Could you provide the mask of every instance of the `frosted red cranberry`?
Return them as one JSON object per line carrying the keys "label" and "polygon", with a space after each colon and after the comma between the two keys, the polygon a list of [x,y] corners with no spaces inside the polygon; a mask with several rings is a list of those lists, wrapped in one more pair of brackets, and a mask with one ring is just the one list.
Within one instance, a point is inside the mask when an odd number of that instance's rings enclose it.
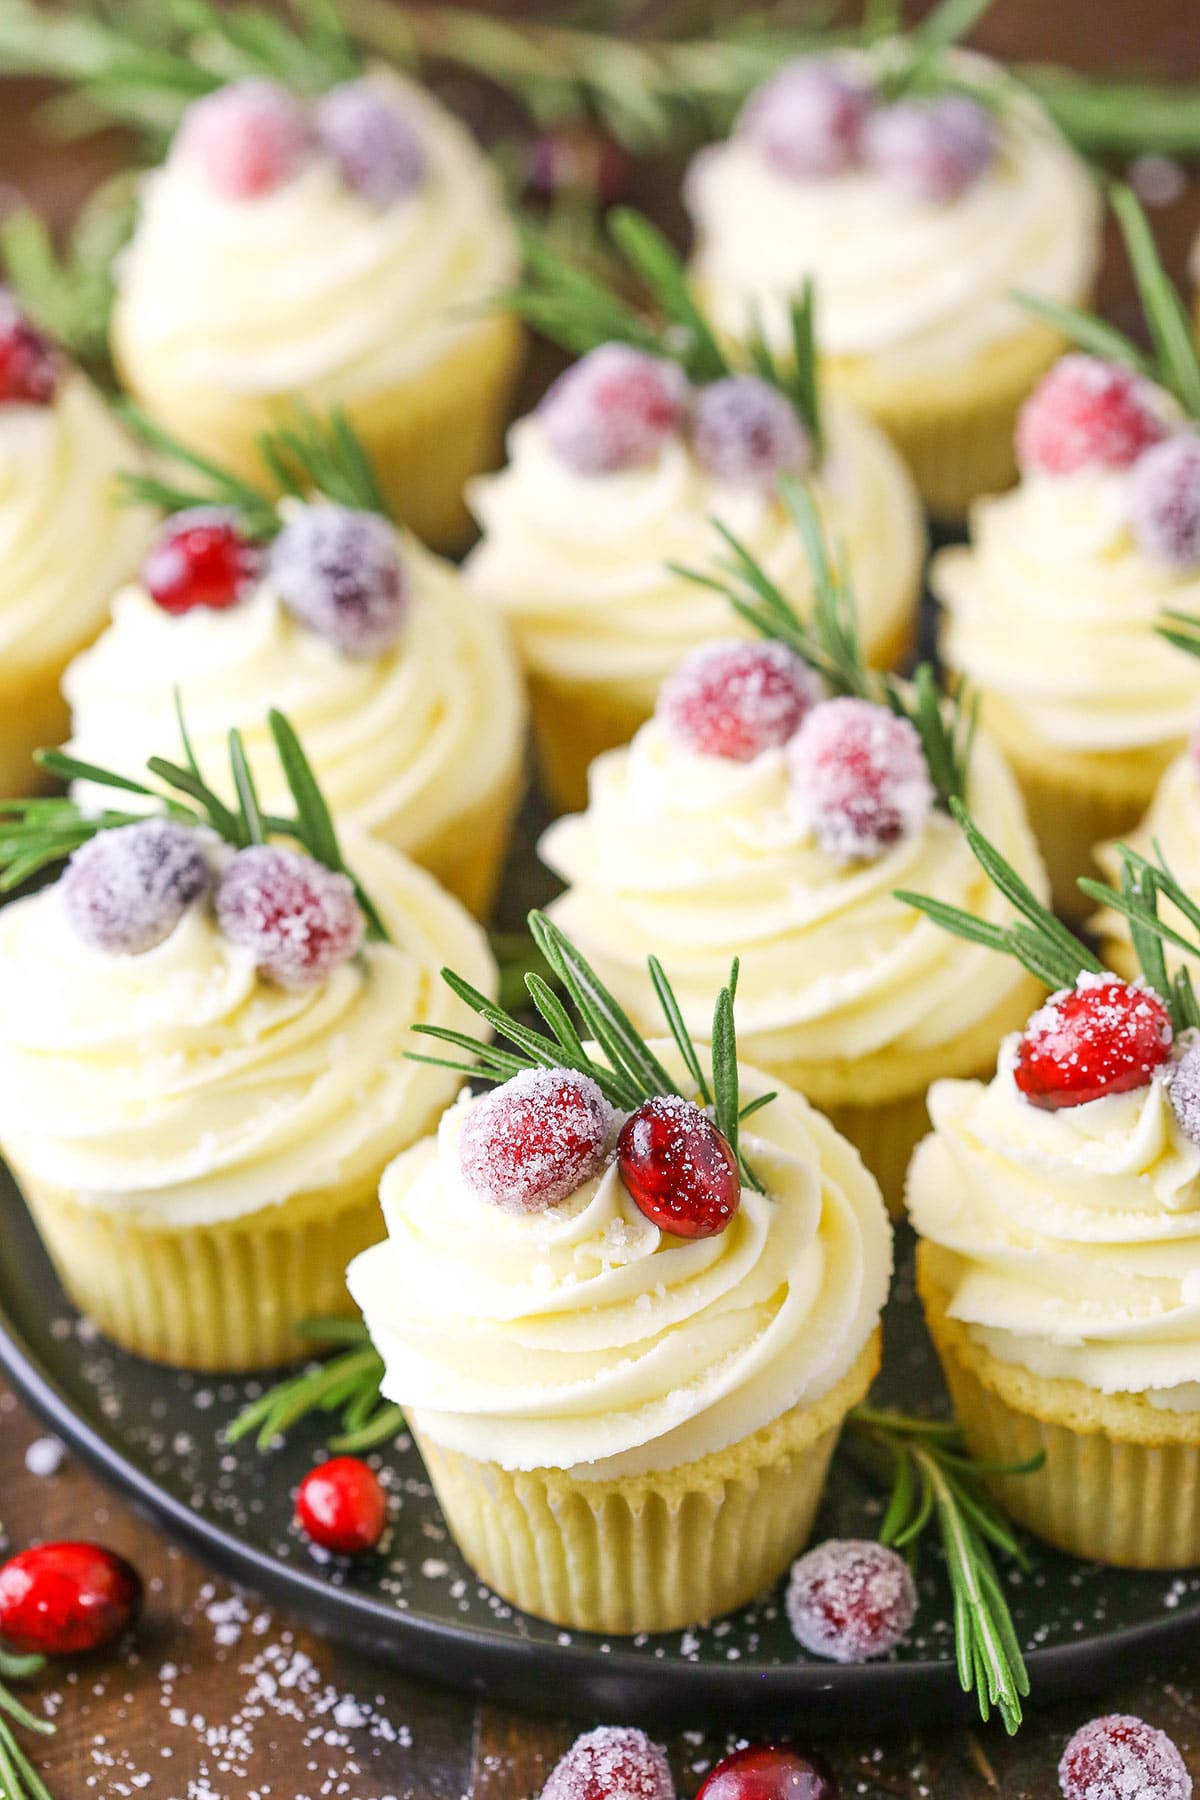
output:
{"label": "frosted red cranberry", "polygon": [[51,342],[38,331],[23,314],[11,295],[0,288],[0,404],[50,405],[55,398],[61,373],[60,357]]}
{"label": "frosted red cranberry", "polygon": [[580,1736],[553,1769],[542,1792],[542,1800],[675,1800],[673,1781],[664,1751],[640,1729],[604,1726]]}
{"label": "frosted red cranberry", "polygon": [[211,875],[201,842],[194,829],[169,819],[148,819],[100,832],[72,853],[58,888],[73,932],[89,947],[111,954],[138,955],[149,951],[172,935],[189,905],[207,891]]}
{"label": "frosted red cranberry", "polygon": [[68,1540],[41,1544],[17,1554],[0,1567],[0,1642],[19,1654],[61,1656],[81,1654],[96,1650],[115,1640],[130,1626],[140,1610],[143,1594],[142,1581],[128,1560],[93,1542]]}
{"label": "frosted red cranberry", "polygon": [[698,460],[715,478],[738,485],[768,487],[783,473],[800,473],[811,467],[812,442],[787,397],[768,383],[754,376],[733,376],[712,383],[698,394],[693,413],[692,442]]}
{"label": "frosted red cranberry", "polygon": [[1171,1104],[1181,1131],[1193,1143],[1200,1146],[1200,1044],[1192,1044],[1178,1062],[1165,1068],[1164,1074],[1168,1082]]}
{"label": "frosted red cranberry", "polygon": [[351,659],[379,656],[395,646],[403,630],[409,603],[409,587],[393,526],[381,516],[324,502],[298,508],[275,540],[270,551],[270,573],[286,609]]}
{"label": "frosted red cranberry", "polygon": [[459,1163],[466,1185],[478,1197],[513,1213],[534,1213],[558,1204],[604,1167],[615,1122],[613,1110],[597,1084],[590,1077],[571,1070],[537,1069],[521,1073],[471,1104],[458,1137]]}
{"label": "frosted red cranberry", "polygon": [[649,464],[657,457],[668,437],[682,426],[688,399],[688,384],[682,370],[674,363],[620,343],[608,343],[590,352],[559,378],[547,393],[539,410],[547,440],[555,454],[576,473],[593,474],[615,472]]}
{"label": "frosted red cranberry", "polygon": [[738,130],[777,172],[796,180],[826,179],[850,168],[859,156],[863,131],[873,104],[870,91],[836,61],[807,57],[788,64],[753,94],[742,113]]}
{"label": "frosted red cranberry", "polygon": [[799,826],[813,834],[823,851],[844,862],[871,859],[922,828],[935,798],[919,735],[909,721],[892,713],[887,707],[852,697],[841,697],[813,707],[788,747],[792,806]]}
{"label": "frosted red cranberry", "polygon": [[285,988],[299,989],[320,984],[361,947],[365,924],[350,880],[296,851],[278,846],[252,846],[236,853],[224,868],[217,890],[216,906],[219,925],[230,941],[251,951],[258,969]]}
{"label": "frosted red cranberry", "polygon": [[992,116],[984,106],[964,95],[947,95],[936,98],[903,100],[875,112],[866,123],[863,140],[865,160],[890,187],[902,195],[918,202],[945,202],[960,196],[988,170],[996,154],[996,134]]}
{"label": "frosted red cranberry", "polygon": [[627,197],[632,184],[634,165],[628,153],[612,137],[585,126],[568,126],[538,133],[530,143],[524,157],[523,186],[527,198],[547,205],[565,196],[584,196],[603,208],[612,207]]}
{"label": "frosted red cranberry", "polygon": [[1110,1715],[1093,1719],[1078,1730],[1066,1746],[1057,1771],[1063,1800],[1191,1800],[1194,1784],[1178,1748],[1166,1734],[1134,1716]]}
{"label": "frosted red cranberry", "polygon": [[334,87],[318,103],[316,114],[317,137],[323,149],[336,160],[345,184],[374,206],[386,207],[421,187],[428,168],[423,142],[398,100],[369,79],[360,79]]}
{"label": "frosted red cranberry", "polygon": [[374,1549],[382,1536],[387,1516],[386,1496],[378,1478],[368,1465],[355,1457],[336,1457],[312,1469],[300,1484],[295,1508],[300,1525],[315,1543],[338,1554],[355,1555]]}
{"label": "frosted red cranberry", "polygon": [[263,555],[260,547],[244,537],[235,514],[222,508],[191,508],[169,518],[158,531],[143,561],[141,571],[142,584],[160,609],[177,616],[198,608],[222,610],[235,606],[246,597],[261,573]]}
{"label": "frosted red cranberry", "polygon": [[718,1763],[706,1777],[695,1800],[837,1800],[837,1785],[832,1775],[822,1761],[782,1745],[750,1746],[735,1752]]}
{"label": "frosted red cranberry", "polygon": [[1132,524],[1138,544],[1148,557],[1173,570],[1189,570],[1200,566],[1200,437],[1182,432],[1150,448],[1137,461],[1130,476],[1130,500]]}
{"label": "frosted red cranberry", "polygon": [[185,114],[178,139],[182,153],[195,163],[212,189],[225,199],[248,200],[264,196],[279,188],[295,174],[311,144],[311,129],[305,109],[286,89],[269,81],[254,79],[225,86],[193,103]]}
{"label": "frosted red cranberry", "polygon": [[741,1181],[731,1145],[698,1105],[681,1097],[667,1095],[649,1098],[628,1117],[620,1132],[617,1149],[621,1180],[640,1211],[663,1231],[689,1239],[706,1238],[726,1230],[740,1205]]}
{"label": "frosted red cranberry", "polygon": [[1173,1035],[1168,1009],[1153,990],[1112,977],[1083,974],[1076,988],[1055,993],[1030,1019],[1019,1042],[1013,1077],[1018,1090],[1034,1105],[1046,1110],[1055,1110],[1142,1088],[1169,1057]]}
{"label": "frosted red cranberry", "polygon": [[1132,371],[1088,355],[1071,354],[1061,359],[1041,382],[1022,409],[1017,425],[1016,448],[1022,469],[1053,475],[1068,475],[1090,467],[1120,469],[1128,467],[1166,434],[1166,425],[1153,404],[1153,390]]}
{"label": "frosted red cranberry", "polygon": [[686,657],[660,689],[655,713],[673,739],[688,751],[744,762],[788,742],[821,694],[819,681],[797,655],[781,643],[728,640],[704,645]]}
{"label": "frosted red cranberry", "polygon": [[786,1597],[786,1611],[797,1641],[813,1655],[845,1664],[886,1655],[899,1644],[911,1628],[917,1607],[917,1594],[911,1570],[901,1555],[876,1541],[828,1539],[793,1564]]}

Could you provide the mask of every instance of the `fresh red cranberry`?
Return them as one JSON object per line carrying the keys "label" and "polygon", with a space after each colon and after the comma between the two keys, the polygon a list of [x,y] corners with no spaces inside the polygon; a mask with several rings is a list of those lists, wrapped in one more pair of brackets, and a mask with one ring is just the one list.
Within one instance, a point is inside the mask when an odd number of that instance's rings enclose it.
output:
{"label": "fresh red cranberry", "polygon": [[142,562],[141,577],[145,589],[160,608],[173,615],[181,615],[197,608],[224,610],[236,605],[246,596],[262,572],[263,556],[261,549],[241,533],[236,514],[225,509],[200,507],[183,511],[167,519],[154,538]]}
{"label": "fresh red cranberry", "polygon": [[211,876],[202,842],[194,829],[172,819],[153,818],[100,832],[72,852],[58,888],[72,930],[88,947],[111,954],[140,955],[168,939],[190,905],[209,889]]}
{"label": "fresh red cranberry", "polygon": [[996,155],[996,134],[992,115],[978,102],[964,95],[944,95],[936,98],[903,100],[875,112],[866,124],[863,143],[866,161],[887,184],[903,196],[919,202],[945,202],[960,196],[988,170]]}
{"label": "fresh red cranberry", "polygon": [[51,405],[56,395],[61,371],[60,356],[50,341],[34,328],[7,291],[0,289],[0,404]]}
{"label": "fresh red cranberry", "polygon": [[57,1656],[80,1654],[103,1647],[121,1635],[135,1619],[141,1607],[143,1591],[141,1579],[128,1561],[98,1544],[84,1541],[63,1541],[41,1544],[17,1554],[0,1567],[0,1640],[17,1653]]}
{"label": "fresh red cranberry", "polygon": [[794,813],[802,829],[810,830],[825,853],[845,862],[872,859],[922,827],[933,804],[933,789],[919,735],[911,723],[883,706],[853,697],[840,697],[813,707],[788,747]]}
{"label": "fresh red cranberry", "polygon": [[539,408],[547,439],[555,454],[575,473],[594,474],[624,470],[652,463],[669,436],[681,428],[688,399],[688,384],[682,370],[675,364],[622,343],[608,343],[588,353],[554,383]]}
{"label": "fresh red cranberry", "polygon": [[558,1204],[604,1167],[615,1122],[613,1110],[597,1084],[583,1073],[561,1069],[525,1070],[470,1105],[458,1137],[459,1165],[468,1187],[476,1196],[513,1213],[534,1213]]}
{"label": "fresh red cranberry", "polygon": [[859,157],[862,135],[873,105],[872,93],[837,61],[813,57],[790,62],[751,96],[739,120],[738,133],[754,145],[771,167],[784,176],[800,181],[833,177],[850,168]]}
{"label": "fresh red cranberry", "polygon": [[337,162],[346,185],[375,207],[386,207],[421,187],[427,172],[427,158],[422,140],[398,99],[368,77],[335,86],[317,103],[316,128],[319,144]]}
{"label": "fresh red cranberry", "polygon": [[216,912],[221,929],[231,942],[250,949],[259,970],[285,988],[299,989],[320,984],[361,948],[365,923],[350,880],[297,851],[273,845],[253,846],[235,853],[224,869],[216,893]]}
{"label": "fresh red cranberry", "polygon": [[702,389],[695,402],[692,424],[692,442],[698,461],[713,477],[731,484],[769,488],[782,473],[802,473],[812,465],[812,443],[792,404],[781,391],[755,376],[735,376],[721,379]]}
{"label": "fresh red cranberry", "polygon": [[595,201],[602,208],[614,207],[629,195],[635,166],[626,151],[612,138],[587,127],[569,126],[539,133],[528,145],[524,159],[523,186],[528,199],[547,205],[564,196],[582,196]]}
{"label": "fresh red cranberry", "polygon": [[702,646],[687,656],[660,689],[655,713],[673,739],[688,751],[748,762],[769,749],[780,747],[793,736],[808,711],[821,697],[820,683],[798,656],[781,643],[726,640]]}
{"label": "fresh red cranberry", "polygon": [[793,1565],[786,1598],[787,1615],[797,1641],[812,1654],[841,1663],[857,1662],[885,1655],[897,1646],[910,1629],[918,1606],[914,1580],[907,1562],[897,1552],[875,1541],[830,1539],[805,1554]]}
{"label": "fresh red cranberry", "polygon": [[832,1774],[821,1760],[782,1745],[749,1746],[726,1757],[712,1769],[697,1794],[696,1800],[837,1800],[838,1789]]}
{"label": "fresh red cranberry", "polygon": [[254,79],[228,85],[194,102],[185,113],[178,140],[183,154],[194,161],[216,193],[229,200],[246,200],[264,196],[279,188],[295,173],[311,142],[311,128],[304,108],[286,89],[269,81]]}
{"label": "fresh red cranberry", "polygon": [[648,1099],[629,1116],[621,1130],[617,1144],[620,1177],[639,1210],[660,1229],[678,1237],[697,1239],[716,1235],[727,1228],[739,1207],[741,1191],[740,1175],[731,1146],[699,1106],[680,1097],[668,1095]]}
{"label": "fresh red cranberry", "polygon": [[1034,1105],[1047,1111],[1074,1106],[1146,1086],[1155,1070],[1167,1061],[1172,1043],[1172,1028],[1167,1008],[1154,991],[1110,976],[1083,974],[1076,988],[1055,994],[1030,1018],[1019,1044],[1013,1075],[1017,1089]]}
{"label": "fresh red cranberry", "polygon": [[1130,503],[1133,528],[1138,544],[1148,557],[1172,570],[1190,570],[1200,566],[1200,437],[1190,433],[1179,433],[1148,449],[1136,462],[1130,475]]}
{"label": "fresh red cranberry", "polygon": [[314,1467],[301,1482],[296,1499],[296,1516],[308,1536],[321,1547],[339,1554],[354,1555],[373,1550],[382,1536],[387,1516],[386,1496],[377,1476],[362,1460],[344,1455]]}
{"label": "fresh red cranberry", "polygon": [[322,502],[297,508],[275,540],[270,552],[270,574],[287,609],[347,657],[368,660],[394,648],[403,630],[409,606],[409,585],[394,529],[383,516]]}
{"label": "fresh red cranberry", "polygon": [[1044,378],[1024,406],[1018,420],[1016,446],[1022,469],[1053,475],[1068,475],[1090,467],[1125,469],[1166,434],[1166,425],[1154,407],[1152,389],[1132,371],[1088,355],[1073,353],[1062,358]]}
{"label": "fresh red cranberry", "polygon": [[1191,1800],[1194,1785],[1179,1749],[1165,1733],[1130,1715],[1109,1715],[1093,1719],[1078,1730],[1066,1746],[1057,1771],[1063,1800]]}
{"label": "fresh red cranberry", "polygon": [[666,1757],[660,1747],[640,1729],[604,1726],[580,1736],[553,1769],[542,1792],[542,1800],[675,1800],[673,1783]]}

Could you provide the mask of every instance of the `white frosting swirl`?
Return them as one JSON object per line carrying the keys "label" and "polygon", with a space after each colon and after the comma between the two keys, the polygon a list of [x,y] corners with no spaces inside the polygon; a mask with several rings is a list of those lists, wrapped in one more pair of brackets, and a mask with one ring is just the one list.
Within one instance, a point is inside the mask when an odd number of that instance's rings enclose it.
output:
{"label": "white frosting swirl", "polygon": [[[832,356],[869,357],[884,372],[915,377],[972,361],[992,345],[1028,330],[1029,317],[1011,298],[1016,289],[1065,303],[1079,303],[1090,291],[1099,262],[1101,201],[1090,173],[1038,104],[985,59],[959,53],[952,62],[965,79],[998,88],[999,151],[989,171],[952,200],[924,201],[904,196],[872,170],[859,168],[832,178],[797,181],[773,168],[749,138],[739,135],[701,152],[688,173],[684,195],[698,235],[693,267],[697,283],[720,328],[735,338],[744,337],[757,307],[770,340],[783,351],[789,343],[788,301],[812,277],[818,296],[817,326],[821,349]],[[869,58],[850,58],[869,74]]]}
{"label": "white frosting swirl", "polygon": [[[614,1163],[560,1205],[540,1214],[515,1215],[483,1203],[466,1189],[455,1149],[469,1098],[445,1114],[437,1135],[399,1158],[385,1174],[381,1191],[389,1238],[352,1262],[347,1280],[385,1363],[384,1392],[405,1406],[421,1433],[448,1448],[510,1468],[559,1467],[595,1479],[673,1468],[754,1433],[793,1406],[818,1400],[852,1368],[878,1322],[891,1274],[891,1234],[876,1185],[846,1142],[799,1095],[786,1091],[756,1114],[743,1139],[746,1155],[767,1186],[765,1195],[743,1186],[741,1207],[724,1233],[692,1242],[661,1232],[634,1206]],[[745,1097],[768,1091],[765,1076],[743,1070]],[[654,1046],[676,1078],[683,1074],[676,1052]]]}
{"label": "white frosting swirl", "polygon": [[420,1020],[472,1031],[478,1023],[438,977],[448,963],[487,991],[494,991],[495,970],[481,933],[459,905],[421,871],[372,839],[345,833],[346,855],[384,919],[392,941],[369,944],[316,989],[286,990],[257,975],[250,953],[221,935],[209,906],[194,904],[168,939],[145,955],[121,956],[90,949],[71,930],[56,886],[0,910],[0,1144],[16,1170],[89,1206],[176,1228],[233,1219],[322,1188],[368,1180],[391,1156],[425,1132],[459,1085],[452,1073],[407,1060],[405,1052],[422,1047],[409,1025]]}

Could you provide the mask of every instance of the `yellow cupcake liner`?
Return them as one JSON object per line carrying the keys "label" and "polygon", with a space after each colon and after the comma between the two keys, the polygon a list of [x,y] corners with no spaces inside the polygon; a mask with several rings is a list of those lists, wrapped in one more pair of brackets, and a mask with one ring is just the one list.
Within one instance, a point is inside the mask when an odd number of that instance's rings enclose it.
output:
{"label": "yellow cupcake liner", "polygon": [[735,1445],[670,1471],[617,1480],[586,1482],[556,1469],[514,1472],[443,1449],[418,1431],[416,1438],[451,1533],[467,1561],[490,1587],[521,1610],[571,1629],[622,1635],[680,1629],[734,1610],[771,1586],[807,1542],[845,1413],[866,1394],[879,1364],[880,1340],[878,1330],[845,1378],[811,1407],[797,1407]]}
{"label": "yellow cupcake liner", "polygon": [[16,797],[30,794],[46,786],[46,779],[34,761],[34,750],[60,745],[69,734],[70,714],[59,687],[68,656],[58,662],[22,673],[0,674],[0,797]]}
{"label": "yellow cupcake liner", "polygon": [[1042,1468],[1027,1474],[989,1477],[989,1485],[1010,1516],[1038,1537],[1069,1554],[1118,1566],[1150,1570],[1182,1568],[1200,1563],[1200,1420],[1193,1415],[1165,1413],[1137,1395],[1106,1396],[1075,1381],[1046,1379],[998,1360],[972,1339],[966,1327],[947,1316],[947,1292],[938,1279],[945,1253],[925,1243],[918,1250],[918,1288],[956,1413],[974,1456],[987,1461],[1021,1463],[1041,1454]]}

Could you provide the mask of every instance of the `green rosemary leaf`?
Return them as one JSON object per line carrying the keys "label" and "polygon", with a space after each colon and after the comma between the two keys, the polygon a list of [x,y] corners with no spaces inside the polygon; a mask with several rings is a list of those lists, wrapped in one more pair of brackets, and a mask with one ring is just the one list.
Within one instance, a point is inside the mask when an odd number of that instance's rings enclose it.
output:
{"label": "green rosemary leaf", "polygon": [[571,1061],[571,1067],[584,1068],[591,1062],[564,1006],[542,977],[535,972],[529,972],[525,978],[526,989],[536,1008]]}
{"label": "green rosemary leaf", "polygon": [[466,1052],[474,1060],[467,1067],[467,1073],[483,1073],[491,1065],[498,1073],[488,1078],[506,1079],[532,1066],[528,1058],[481,1041],[467,1033],[452,1028],[416,1022],[411,1028],[414,1033],[434,1038]]}
{"label": "green rosemary leaf", "polygon": [[[1168,1000],[1172,999],[1163,940],[1146,926],[1143,915],[1146,909],[1157,914],[1157,885],[1153,871],[1123,856],[1120,873],[1122,893],[1141,904],[1136,915],[1129,918],[1130,934],[1139,965],[1148,983],[1159,995]],[[1174,1020],[1176,1028],[1182,1030],[1179,1020]]]}
{"label": "green rosemary leaf", "polygon": [[182,443],[131,402],[121,401],[114,406],[120,419],[148,448],[200,478],[197,486],[191,490],[131,471],[123,476],[122,489],[126,496],[151,498],[156,487],[170,497],[170,510],[178,511],[197,506],[220,505],[234,510],[248,536],[270,538],[280,529],[274,498],[225,468]]}
{"label": "green rosemary leaf", "polygon": [[626,1076],[636,1096],[634,1106],[650,1095],[678,1093],[678,1089],[617,1002],[579,952],[545,914],[534,910],[528,917],[530,931],[576,1005],[586,1026],[612,1062],[615,1071]]}
{"label": "green rosemary leaf", "polygon": [[60,750],[46,749],[35,752],[35,759],[40,767],[64,782],[85,781],[98,785],[160,799],[156,791],[143,783],[97,765],[75,758]]}
{"label": "green rosemary leaf", "polygon": [[315,1343],[364,1345],[370,1341],[369,1333],[364,1321],[360,1318],[336,1316],[311,1316],[301,1321],[294,1327],[295,1335]]}
{"label": "green rosemary leaf", "polygon": [[778,1095],[776,1091],[770,1091],[740,1106],[739,1121],[743,1123],[776,1099]]}
{"label": "green rosemary leaf", "polygon": [[711,1052],[713,1107],[717,1127],[728,1141],[735,1157],[740,1161],[738,1076],[732,996],[728,987],[723,987],[718,994],[713,1019]]}
{"label": "green rosemary leaf", "polygon": [[361,1424],[330,1439],[329,1447],[336,1452],[358,1454],[392,1440],[405,1428],[406,1421],[403,1409],[390,1401],[380,1405],[372,1417]]}
{"label": "green rosemary leaf", "polygon": [[1019,919],[1008,928],[1008,949],[1041,983],[1052,991],[1073,987],[1077,982],[1079,972],[1073,961],[1032,927]]}
{"label": "green rosemary leaf", "polygon": [[268,723],[283,772],[297,812],[297,835],[304,848],[319,862],[334,872],[345,872],[345,867],[331,815],[296,733],[285,716],[275,708],[268,713]]}
{"label": "green rosemary leaf", "polygon": [[1120,184],[1111,191],[1111,202],[1122,230],[1145,315],[1157,355],[1158,379],[1179,401],[1191,419],[1200,421],[1200,363],[1193,323],[1179,295],[1161,263],[1150,225],[1139,201],[1131,189]]}
{"label": "green rosemary leaf", "polygon": [[712,1104],[712,1095],[697,1052],[685,1022],[677,999],[660,962],[656,955],[647,959],[650,976],[665,1019],[686,1066],[697,1088],[701,1104],[706,1107]]}
{"label": "green rosemary leaf", "polygon": [[244,742],[240,732],[235,729],[230,731],[228,740],[233,783],[240,802],[244,841],[248,845],[260,845],[266,841],[256,788],[245,750]]}
{"label": "green rosemary leaf", "polygon": [[649,286],[667,319],[689,334],[687,362],[694,380],[713,381],[730,373],[730,366],[709,324],[692,295],[689,280],[681,260],[666,238],[646,217],[628,208],[615,209],[610,219],[610,234],[633,268]]}
{"label": "green rosemary leaf", "polygon": [[4,1685],[0,1682],[0,1712],[6,1713],[25,1729],[36,1732],[41,1735],[52,1735],[54,1730],[53,1724],[47,1719],[37,1717],[12,1695]]}
{"label": "green rosemary leaf", "polygon": [[1101,974],[1102,967],[1097,958],[1036,897],[1021,878],[976,826],[960,800],[952,800],[950,810],[963,831],[971,850],[996,887],[1048,942],[1052,943],[1074,963],[1076,975],[1084,970]]}
{"label": "green rosemary leaf", "polygon": [[1196,995],[1188,966],[1182,965],[1175,973],[1171,986],[1171,1009],[1173,1019],[1178,1021],[1177,1030],[1182,1031],[1200,1027],[1200,1002]]}
{"label": "green rosemary leaf", "polygon": [[894,898],[924,913],[945,930],[996,951],[1007,952],[1009,948],[1008,936],[1004,928],[984,920],[969,912],[928,896],[902,889],[893,891]]}
{"label": "green rosemary leaf", "polygon": [[[1079,879],[1078,886],[1088,897],[1121,914],[1130,922],[1132,936],[1136,925],[1138,934],[1133,938],[1136,950],[1143,933],[1148,933],[1161,942],[1170,944],[1193,958],[1200,958],[1200,945],[1191,942],[1148,910],[1146,897],[1142,892],[1120,891],[1087,877]],[[1144,970],[1151,985],[1165,998],[1167,990],[1165,974],[1161,984],[1150,979],[1149,972]]]}
{"label": "green rosemary leaf", "polygon": [[1146,859],[1123,842],[1117,846],[1122,857],[1136,867],[1148,866],[1153,877],[1156,892],[1160,892],[1175,905],[1195,930],[1200,931],[1200,905],[1169,869],[1160,841],[1155,837],[1152,848],[1157,859],[1156,864],[1148,864]]}
{"label": "green rosemary leaf", "polygon": [[792,302],[790,309],[793,363],[792,382],[793,397],[799,414],[809,433],[818,462],[822,456],[824,447],[823,423],[817,367],[815,316],[816,306],[814,282],[809,278],[804,284],[800,298]]}
{"label": "green rosemary leaf", "polygon": [[258,452],[280,489],[298,499],[307,500],[315,493],[345,507],[391,516],[366,451],[343,409],[336,409],[324,420],[300,402],[294,402],[290,419],[257,438]]}
{"label": "green rosemary leaf", "polygon": [[925,16],[912,35],[918,54],[928,59],[937,58],[968,34],[990,8],[993,0],[942,0]]}
{"label": "green rosemary leaf", "polygon": [[1155,364],[1126,335],[1110,324],[1082,310],[1057,303],[1023,291],[1015,291],[1012,297],[1028,312],[1040,318],[1083,351],[1107,361],[1112,361],[1128,367],[1144,376],[1153,377]]}
{"label": "green rosemary leaf", "polygon": [[190,770],[164,758],[151,757],[147,765],[150,771],[173,788],[195,800],[212,828],[224,841],[236,848],[242,848],[242,829],[238,817],[205,782]]}

